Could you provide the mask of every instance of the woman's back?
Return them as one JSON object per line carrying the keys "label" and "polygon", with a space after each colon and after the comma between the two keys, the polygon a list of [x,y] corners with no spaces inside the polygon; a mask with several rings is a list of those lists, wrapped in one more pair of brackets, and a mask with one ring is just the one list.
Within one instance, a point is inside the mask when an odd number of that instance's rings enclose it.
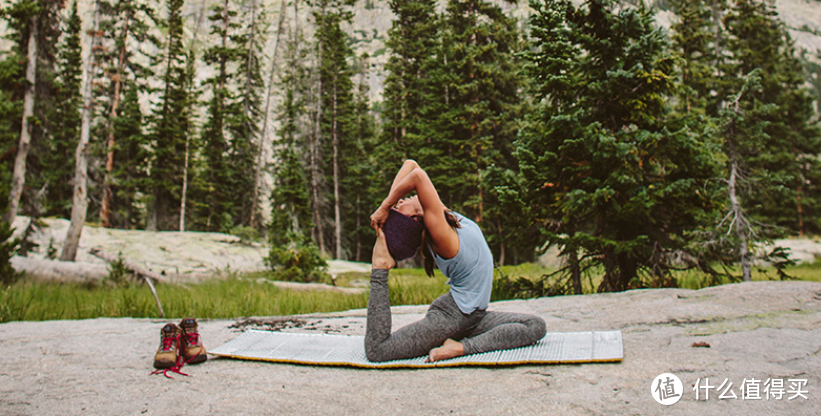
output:
{"label": "woman's back", "polygon": [[459,220],[460,228],[456,229],[459,239],[459,251],[453,258],[444,259],[437,255],[433,255],[437,266],[448,279],[448,283],[451,287],[451,292],[460,310],[467,315],[475,310],[487,309],[491,294],[494,268],[492,254],[480,228],[475,222],[458,213],[454,213]]}

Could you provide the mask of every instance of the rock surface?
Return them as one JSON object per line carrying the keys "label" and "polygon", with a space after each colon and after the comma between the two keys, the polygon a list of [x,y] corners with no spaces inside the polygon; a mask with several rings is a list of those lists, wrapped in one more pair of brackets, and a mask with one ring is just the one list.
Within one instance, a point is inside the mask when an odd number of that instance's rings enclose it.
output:
{"label": "rock surface", "polygon": [[[216,358],[183,369],[190,377],[177,376],[172,380],[149,374],[163,321],[143,319],[101,319],[80,321],[12,322],[0,326],[0,415],[203,415],[210,414],[435,415],[439,414],[590,415],[821,415],[821,282],[752,282],[697,290],[662,289],[493,303],[491,309],[535,313],[546,319],[550,331],[622,330],[625,355],[622,363],[488,368],[456,368],[413,370],[367,370],[338,367],[301,366]],[[288,331],[364,334],[365,310],[356,310],[332,314],[281,318],[277,329]],[[681,401],[667,408],[651,397],[651,383],[657,375],[669,372],[678,376],[685,386]],[[768,379],[784,379],[786,394],[779,400],[742,400],[741,383],[753,378],[763,383]],[[213,348],[237,336],[240,330],[231,328],[232,320],[201,321],[200,328],[206,347]],[[715,387],[728,380],[737,399],[718,399],[720,392],[712,391],[708,400],[697,400],[692,385],[707,378]],[[421,318],[425,306],[394,307],[395,328]],[[789,379],[806,379],[805,397],[791,399]]]}
{"label": "rock surface", "polygon": [[[107,262],[89,253],[91,249],[98,248],[114,256],[120,253],[127,259],[149,270],[167,275],[172,282],[193,282],[212,277],[228,275],[232,272],[248,272],[268,269],[264,259],[268,256],[269,248],[259,243],[245,243],[235,236],[223,233],[127,230],[84,226],[79,245],[76,263],[54,261],[47,258],[49,247],[53,248],[59,257],[70,221],[63,219],[43,218],[38,220],[42,225],[29,237],[38,247],[25,258],[19,257],[12,258],[12,265],[19,271],[26,271],[27,275],[39,280],[72,281],[83,279],[99,280],[108,275]],[[370,265],[365,263],[330,260],[328,270],[331,275],[348,272],[370,272]],[[14,220],[15,237],[21,237],[30,222],[29,217],[19,216]]]}

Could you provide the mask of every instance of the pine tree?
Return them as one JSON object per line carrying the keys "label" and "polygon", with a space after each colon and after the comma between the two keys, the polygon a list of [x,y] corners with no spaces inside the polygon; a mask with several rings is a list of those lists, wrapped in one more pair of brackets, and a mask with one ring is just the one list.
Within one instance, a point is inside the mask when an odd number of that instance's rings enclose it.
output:
{"label": "pine tree", "polygon": [[308,50],[299,28],[298,15],[298,2],[294,2],[294,19],[284,50],[285,66],[280,74],[279,89],[284,92],[276,117],[280,124],[274,146],[277,163],[273,169],[274,185],[271,197],[272,209],[269,235],[272,246],[283,246],[291,243],[310,244],[313,225],[313,213],[311,209],[307,164],[308,155],[305,150],[310,139],[310,126],[307,120],[307,100],[310,96],[309,81],[309,69],[305,65]]}
{"label": "pine tree", "polygon": [[235,76],[237,93],[236,98],[229,108],[229,117],[226,125],[231,137],[228,148],[229,190],[229,198],[236,203],[233,208],[234,226],[249,226],[252,218],[258,213],[251,213],[259,208],[259,201],[253,199],[254,189],[257,185],[254,181],[260,131],[258,123],[261,113],[261,92],[264,86],[261,74],[261,59],[263,52],[266,18],[264,10],[258,0],[251,0],[243,5],[245,13],[240,20],[249,24],[234,39],[237,51],[236,59],[237,63]]}
{"label": "pine tree", "polygon": [[82,98],[80,93],[82,68],[82,50],[81,39],[82,23],[77,10],[76,0],[72,5],[68,18],[63,29],[63,35],[58,51],[57,63],[58,67],[55,91],[54,119],[48,154],[45,158],[45,165],[49,167],[44,173],[44,178],[49,184],[46,214],[67,218],[70,214],[73,189],[72,185],[74,173],[74,154],[81,123],[80,110],[82,106]]}
{"label": "pine tree", "polygon": [[0,104],[0,201],[8,201],[11,186],[14,162],[20,130],[20,123],[22,115],[22,102],[15,98],[18,89],[15,84],[19,83],[21,68],[15,54],[10,52],[11,57],[0,61]]}
{"label": "pine tree", "polygon": [[[319,230],[323,228],[320,223],[327,217],[333,218],[334,233],[331,239],[334,244],[333,257],[344,259],[342,207],[344,196],[341,186],[341,178],[345,177],[344,167],[345,152],[351,145],[353,106],[353,87],[348,59],[353,54],[347,43],[347,35],[341,29],[342,22],[350,21],[352,13],[346,9],[352,5],[352,0],[332,1],[320,0],[313,14],[317,27],[316,31],[318,64],[318,97],[317,118],[318,128],[313,149],[315,161],[322,160],[322,169],[312,172],[312,193],[324,191],[319,188],[321,181],[316,176],[323,172],[330,172],[331,188],[327,193],[333,205],[333,212],[326,214],[315,197],[313,201],[318,240],[327,238]],[[320,241],[319,247],[324,249],[324,241]],[[324,158],[319,158],[320,151]]]}
{"label": "pine tree", "polygon": [[209,164],[207,228],[225,232],[238,225],[250,225],[253,210],[258,209],[258,201],[253,201],[258,153],[258,137],[260,133],[257,121],[260,117],[261,90],[263,86],[260,70],[265,20],[264,11],[257,1],[252,1],[250,5],[236,5],[227,1],[213,7],[209,19],[213,21],[212,32],[218,43],[205,52],[205,61],[217,67],[217,73],[207,81],[212,90],[212,97],[209,103],[208,118],[203,130],[206,156]]}
{"label": "pine tree", "polygon": [[111,173],[112,177],[117,179],[113,189],[112,208],[112,225],[119,228],[130,229],[145,228],[146,220],[144,206],[147,187],[149,154],[147,137],[144,130],[143,123],[145,118],[141,110],[138,93],[139,87],[132,80],[124,85],[124,94],[117,117],[113,122],[112,127],[118,139],[115,156],[114,169]]}
{"label": "pine tree", "polygon": [[230,9],[230,2],[226,1],[212,7],[209,18],[213,23],[210,33],[216,37],[217,44],[206,50],[204,57],[205,62],[217,66],[217,73],[205,82],[212,88],[212,97],[208,105],[208,115],[203,130],[204,153],[207,163],[206,194],[208,210],[205,214],[205,230],[221,231],[224,227],[230,227],[230,215],[231,201],[229,197],[229,173],[225,159],[228,149],[228,139],[225,126],[228,108],[232,96],[229,86],[229,65],[238,51],[229,44],[230,36],[241,26],[236,19],[237,12]]}
{"label": "pine tree", "polygon": [[[446,61],[441,37],[444,20],[436,11],[436,2],[431,0],[414,2],[391,1],[389,5],[396,18],[392,23],[386,44],[391,54],[385,66],[386,75],[381,125],[380,144],[370,149],[370,155],[379,161],[375,166],[375,183],[379,185],[374,191],[377,195],[386,195],[390,186],[390,180],[407,158],[415,159],[426,168],[437,186],[442,186],[440,171],[434,168],[434,161],[441,156],[441,150],[431,145],[441,141],[442,130],[436,123],[446,109],[443,76],[449,72],[444,66]],[[442,198],[450,195],[440,192]]]}
{"label": "pine tree", "polygon": [[714,13],[714,9],[708,6],[716,0],[672,0],[673,11],[678,15],[679,20],[671,25],[673,46],[681,53],[681,85],[678,97],[678,106],[680,111],[685,114],[705,114],[711,93],[715,88],[716,74],[713,68],[716,61],[715,34],[719,22],[715,22],[712,17]]}
{"label": "pine tree", "polygon": [[[48,174],[50,169],[50,134],[59,127],[59,120],[53,113],[57,98],[55,76],[56,51],[61,31],[63,1],[55,0],[39,1],[19,0],[14,2],[7,2],[0,10],[0,17],[6,20],[6,32],[4,36],[10,44],[10,48],[4,55],[0,87],[2,91],[4,126],[0,126],[3,137],[3,163],[8,163],[2,174],[8,175],[3,184],[10,186],[1,193],[12,209],[4,211],[4,218],[11,218],[19,209],[30,215],[40,215],[44,213],[38,200],[33,199],[31,193],[25,193],[25,189],[46,191],[51,184]],[[25,145],[19,146],[25,129]],[[32,61],[37,65],[26,65]],[[25,106],[27,96],[29,107]],[[30,66],[31,72],[26,74]],[[24,120],[27,126],[23,128]]]}
{"label": "pine tree", "polygon": [[390,152],[392,157],[382,163],[390,161],[390,167],[394,172],[412,150],[422,144],[425,121],[422,117],[421,110],[433,98],[430,93],[432,80],[428,68],[436,61],[440,20],[436,12],[436,2],[432,0],[412,2],[394,0],[389,2],[391,10],[397,18],[392,23],[386,46],[392,52],[384,68],[388,73],[385,82],[383,120],[383,140],[394,144],[396,152]]}
{"label": "pine tree", "polygon": [[[154,9],[146,4],[139,4],[130,0],[117,0],[116,3],[101,2],[102,19],[99,28],[103,32],[105,49],[99,58],[100,66],[104,68],[107,83],[103,99],[106,104],[102,112],[102,123],[99,134],[103,137],[102,151],[105,162],[100,211],[100,219],[103,227],[111,227],[118,222],[117,212],[131,211],[133,207],[119,207],[114,204],[118,184],[126,178],[115,177],[114,172],[120,170],[128,172],[129,168],[119,169],[116,164],[121,161],[116,152],[121,148],[117,143],[118,133],[115,124],[120,117],[121,109],[128,88],[145,89],[146,80],[153,75],[152,71],[140,63],[147,58],[136,45],[160,45],[158,39],[153,35],[147,22],[155,19]],[[143,114],[131,113],[141,119]],[[125,200],[126,203],[133,204],[133,201]],[[121,120],[126,125],[129,121]]]}
{"label": "pine tree", "polygon": [[[282,124],[279,130],[280,138],[276,144],[278,151],[278,163],[274,170],[275,185],[271,197],[273,210],[271,215],[270,232],[270,242],[272,246],[283,246],[291,243],[306,244],[310,241],[308,230],[312,227],[312,217],[308,189],[308,184],[300,152],[300,148],[297,144],[299,109],[298,99],[293,88],[287,88],[279,118]],[[296,80],[290,73],[284,80]]]}
{"label": "pine tree", "polygon": [[[727,76],[734,80],[734,90],[738,91],[744,83],[745,76],[755,70],[760,70],[760,88],[752,92],[757,100],[750,100],[748,106],[757,101],[764,105],[773,104],[777,110],[770,113],[764,133],[767,139],[759,151],[749,155],[746,163],[752,174],[757,174],[750,211],[758,220],[768,224],[779,226],[794,233],[804,233],[808,226],[818,228],[819,218],[805,219],[802,200],[809,198],[801,178],[809,174],[804,167],[807,161],[812,161],[821,147],[821,135],[818,128],[811,123],[814,113],[811,96],[804,86],[806,79],[802,66],[795,54],[793,43],[783,24],[778,20],[775,6],[767,1],[753,0],[735,0],[724,19],[724,24],[728,33],[728,48],[733,54],[733,61],[726,65]],[[818,163],[810,163],[811,169],[818,169]]]}
{"label": "pine tree", "polygon": [[520,145],[517,151],[523,182],[518,198],[528,207],[529,215],[551,243],[559,246],[566,259],[569,285],[577,292],[580,288],[580,274],[591,264],[602,264],[605,273],[599,291],[617,291],[645,285],[676,285],[670,274],[670,253],[685,248],[689,231],[697,225],[703,211],[711,208],[712,200],[700,192],[705,183],[717,174],[716,145],[685,129],[671,131],[666,127],[669,119],[666,101],[674,92],[674,61],[663,33],[653,27],[650,12],[643,7],[617,9],[611,0],[592,0],[577,9],[569,0],[530,2],[536,12],[531,20],[532,34],[536,41],[535,52],[528,53],[530,76],[542,102],[539,112],[520,136]]}
{"label": "pine tree", "polygon": [[367,82],[367,71],[369,67],[369,56],[365,54],[356,60],[353,69],[356,82],[352,113],[351,143],[347,147],[344,160],[345,174],[341,180],[341,187],[344,191],[343,210],[345,220],[343,224],[346,238],[345,242],[350,259],[354,261],[369,261],[374,239],[374,234],[369,222],[368,218],[374,207],[379,205],[384,195],[381,182],[381,160],[377,159],[374,149],[378,146],[374,116],[371,111],[369,99],[369,88]]}
{"label": "pine tree", "polygon": [[[499,6],[483,1],[452,1],[448,3],[445,19],[445,32],[442,39],[444,59],[443,72],[438,73],[437,82],[444,82],[445,107],[441,111],[436,127],[440,132],[432,144],[438,153],[429,152],[419,161],[426,169],[450,208],[463,211],[479,223],[486,235],[497,260],[501,259],[506,246],[517,239],[508,233],[510,216],[500,209],[490,183],[483,180],[483,172],[492,165],[502,169],[516,169],[512,152],[517,129],[516,120],[521,112],[521,99],[519,95],[523,82],[519,75],[519,64],[514,56],[522,48],[515,20],[506,16]],[[454,171],[464,173],[453,176]]]}
{"label": "pine tree", "polygon": [[278,139],[273,142],[276,164],[273,169],[274,186],[271,197],[272,210],[269,230],[270,254],[266,260],[283,279],[311,281],[318,275],[317,268],[321,268],[326,263],[321,258],[319,249],[311,237],[314,214],[311,209],[310,185],[306,160],[310,157],[305,150],[313,139],[312,135],[313,129],[307,114],[308,101],[311,97],[309,68],[304,66],[308,52],[298,22],[298,2],[294,2],[294,18],[285,50],[286,65],[281,73],[279,86],[284,93],[276,118],[279,122]]}
{"label": "pine tree", "polygon": [[178,228],[186,149],[187,134],[189,134],[187,76],[186,71],[187,51],[183,43],[183,22],[181,12],[185,0],[168,0],[168,14],[164,22],[166,34],[164,52],[156,58],[155,64],[161,72],[160,85],[160,101],[155,105],[150,140],[152,147],[150,191],[153,195],[152,211],[147,225],[149,229],[170,230]]}

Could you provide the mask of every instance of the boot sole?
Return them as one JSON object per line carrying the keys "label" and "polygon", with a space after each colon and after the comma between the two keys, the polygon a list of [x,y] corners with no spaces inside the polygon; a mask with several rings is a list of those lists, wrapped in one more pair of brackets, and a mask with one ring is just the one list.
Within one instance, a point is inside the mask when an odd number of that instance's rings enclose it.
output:
{"label": "boot sole", "polygon": [[174,361],[160,360],[155,360],[153,366],[157,369],[167,369],[172,367],[176,364],[175,363]]}
{"label": "boot sole", "polygon": [[207,359],[207,355],[205,354],[201,354],[193,357],[186,361],[187,364],[198,364],[206,361]]}

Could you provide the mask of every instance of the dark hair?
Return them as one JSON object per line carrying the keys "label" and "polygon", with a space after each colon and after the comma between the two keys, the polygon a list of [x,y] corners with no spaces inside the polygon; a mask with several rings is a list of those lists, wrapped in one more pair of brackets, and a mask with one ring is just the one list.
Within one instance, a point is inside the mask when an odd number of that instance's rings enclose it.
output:
{"label": "dark hair", "polygon": [[[423,260],[426,274],[430,277],[434,277],[434,259],[432,250],[430,246],[429,235],[426,226],[422,233],[422,242],[420,250]],[[455,229],[461,227],[459,220],[453,212],[449,211],[445,211],[445,217],[448,224]],[[421,222],[424,226],[424,221]]]}

